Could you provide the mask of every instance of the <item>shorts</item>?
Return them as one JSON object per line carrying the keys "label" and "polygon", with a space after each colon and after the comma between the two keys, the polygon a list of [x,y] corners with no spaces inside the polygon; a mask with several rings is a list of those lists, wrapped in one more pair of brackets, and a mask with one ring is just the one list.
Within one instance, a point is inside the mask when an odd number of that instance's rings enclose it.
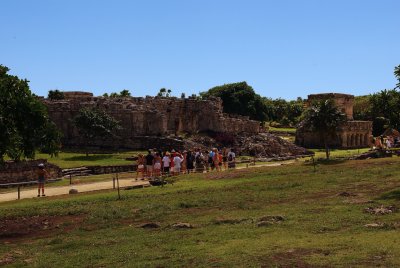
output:
{"label": "shorts", "polygon": [[154,169],[159,170],[161,169],[161,163],[155,163],[154,165]]}
{"label": "shorts", "polygon": [[174,167],[173,169],[175,173],[180,173],[181,168],[179,167]]}
{"label": "shorts", "polygon": [[163,170],[164,173],[169,173],[170,169],[170,167],[164,167]]}
{"label": "shorts", "polygon": [[38,180],[39,185],[40,184],[44,184],[46,180],[45,181],[45,177],[39,177]]}
{"label": "shorts", "polygon": [[153,166],[151,165],[146,165],[146,169],[148,172],[152,172],[153,170]]}

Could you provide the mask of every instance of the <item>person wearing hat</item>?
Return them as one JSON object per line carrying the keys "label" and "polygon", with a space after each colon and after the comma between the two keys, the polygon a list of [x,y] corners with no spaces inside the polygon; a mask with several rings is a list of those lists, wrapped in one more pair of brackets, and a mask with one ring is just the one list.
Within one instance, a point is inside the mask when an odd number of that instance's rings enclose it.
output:
{"label": "person wearing hat", "polygon": [[38,193],[37,197],[40,197],[40,188],[42,191],[42,196],[45,196],[44,189],[44,185],[48,176],[49,176],[48,172],[44,169],[44,164],[42,163],[41,162],[38,166],[38,172],[37,170],[38,180]]}

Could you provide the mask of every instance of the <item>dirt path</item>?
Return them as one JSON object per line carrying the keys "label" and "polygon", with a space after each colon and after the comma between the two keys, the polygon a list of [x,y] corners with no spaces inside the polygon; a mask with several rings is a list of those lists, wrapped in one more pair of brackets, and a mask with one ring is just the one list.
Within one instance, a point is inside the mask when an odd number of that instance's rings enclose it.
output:
{"label": "dirt path", "polygon": [[[49,187],[45,188],[45,192],[46,196],[53,196],[69,194],[69,190],[73,188],[73,189],[77,189],[79,193],[86,192],[101,190],[112,189],[113,187],[113,181],[102,181],[104,182],[99,182],[84,184],[77,184],[65,186]],[[137,186],[145,186],[149,185],[148,181],[136,181],[133,179],[120,179],[119,181],[120,187]],[[4,202],[8,201],[17,200],[17,190],[15,187],[15,191],[6,193],[0,194],[0,202]],[[37,198],[37,189],[30,189],[28,190],[21,190],[20,197],[21,199],[32,198]]]}
{"label": "dirt path", "polygon": [[[69,194],[69,189],[77,189],[79,193],[111,189],[113,188],[113,181],[104,181],[102,182],[98,182],[83,184],[77,184],[65,186],[47,187],[45,188],[45,192],[46,196],[55,196]],[[137,186],[146,186],[150,185],[148,181],[137,181],[136,182],[134,178],[130,179],[119,179],[120,187]],[[12,192],[0,193],[0,202],[3,202],[17,200],[18,197],[17,192],[17,187]],[[285,165],[294,163],[294,161],[286,161],[282,162],[267,163],[254,166],[247,166],[237,167],[236,169],[256,168],[260,167],[273,166],[279,166],[285,164]],[[33,198],[37,198],[37,188],[33,189],[21,190],[20,195],[21,199]]]}

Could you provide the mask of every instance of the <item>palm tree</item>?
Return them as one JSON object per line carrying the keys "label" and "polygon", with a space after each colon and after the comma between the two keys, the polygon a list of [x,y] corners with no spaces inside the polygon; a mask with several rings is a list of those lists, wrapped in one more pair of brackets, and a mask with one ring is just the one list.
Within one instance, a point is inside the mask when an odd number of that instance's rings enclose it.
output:
{"label": "palm tree", "polygon": [[335,133],[339,125],[346,121],[346,116],[342,112],[338,110],[333,99],[327,99],[318,101],[312,103],[310,108],[305,111],[303,124],[305,128],[315,132],[320,136],[322,141],[323,141],[326,152],[326,158],[329,159],[330,154],[329,149],[329,145],[328,140],[335,135]]}

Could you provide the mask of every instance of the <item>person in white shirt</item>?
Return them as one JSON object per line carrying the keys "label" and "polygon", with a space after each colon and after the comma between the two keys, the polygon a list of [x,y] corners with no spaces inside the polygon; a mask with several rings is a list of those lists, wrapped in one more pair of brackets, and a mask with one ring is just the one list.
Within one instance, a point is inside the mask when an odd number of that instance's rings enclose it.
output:
{"label": "person in white shirt", "polygon": [[233,149],[231,149],[227,156],[228,160],[228,168],[234,168],[236,167],[235,156],[236,156]]}
{"label": "person in white shirt", "polygon": [[174,174],[176,175],[180,174],[181,164],[183,160],[183,157],[179,154],[175,154],[177,155],[173,158],[174,166]]}
{"label": "person in white shirt", "polygon": [[170,170],[170,161],[171,163],[170,153],[168,152],[166,152],[162,160],[163,166],[163,173],[165,174],[169,174]]}

